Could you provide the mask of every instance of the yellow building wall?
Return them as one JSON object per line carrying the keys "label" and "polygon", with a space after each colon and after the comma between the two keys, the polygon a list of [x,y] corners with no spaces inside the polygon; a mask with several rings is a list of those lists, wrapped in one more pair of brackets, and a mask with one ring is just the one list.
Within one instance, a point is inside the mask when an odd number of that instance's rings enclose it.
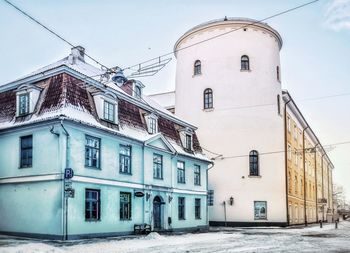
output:
{"label": "yellow building wall", "polygon": [[[325,159],[322,164],[321,155],[311,141],[305,132],[305,152],[303,152],[303,132],[291,116],[287,114],[287,183],[288,197],[289,223],[292,225],[305,223],[305,212],[307,223],[314,223],[321,219],[325,220],[328,206],[332,207],[331,203],[332,201],[331,192],[327,189],[332,189],[331,172],[330,168]],[[323,204],[316,202],[320,199],[327,199],[326,207],[322,208]],[[305,160],[305,169],[303,164]]]}

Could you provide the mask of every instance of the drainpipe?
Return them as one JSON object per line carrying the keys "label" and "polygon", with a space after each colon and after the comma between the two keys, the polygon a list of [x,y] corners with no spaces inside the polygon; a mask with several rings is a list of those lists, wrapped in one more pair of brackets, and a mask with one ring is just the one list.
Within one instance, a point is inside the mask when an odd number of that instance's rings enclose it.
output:
{"label": "drainpipe", "polygon": [[208,171],[214,167],[214,162],[212,162],[208,165],[212,165],[206,170],[206,190],[207,194],[206,201],[207,205],[206,203],[206,223],[209,229],[209,212],[208,197],[209,188],[208,183],[209,182],[208,177]]}
{"label": "drainpipe", "polygon": [[145,203],[146,199],[145,188],[145,166],[144,168],[145,161],[144,163],[145,157],[145,144],[143,144],[142,147],[142,165],[141,163],[142,171],[142,179],[144,195],[142,203],[143,203],[143,215],[142,217],[143,223],[147,223],[145,221]]}
{"label": "drainpipe", "polygon": [[[60,142],[60,135],[59,133],[55,131],[55,127],[53,124],[50,129],[50,133],[56,136],[58,141],[58,150],[57,148],[58,153],[59,163],[59,167],[62,168],[62,164],[60,148],[61,147]],[[61,218],[62,224],[62,229],[63,239],[64,237],[64,229],[65,231],[64,224],[64,218],[63,214]],[[62,210],[64,210],[64,203],[62,200],[61,205]],[[63,200],[63,195],[61,196],[62,198]],[[63,191],[62,194],[64,194]]]}
{"label": "drainpipe", "polygon": [[285,154],[285,173],[286,199],[286,210],[287,226],[291,225],[290,224],[290,221],[289,216],[290,216],[289,212],[288,193],[288,159],[287,155],[288,149],[287,126],[287,105],[292,101],[291,99],[287,101],[284,106],[284,128]]}
{"label": "drainpipe", "polygon": [[303,129],[303,136],[302,134],[303,140],[303,166],[304,182],[304,213],[304,220],[305,226],[307,226],[307,222],[306,205],[306,174],[305,157],[305,131],[309,128],[308,124],[307,127]]}
{"label": "drainpipe", "polygon": [[[328,208],[329,210],[330,208],[330,188],[329,177],[330,167],[328,163],[327,170],[328,172],[327,173],[328,181],[327,179],[328,183],[327,181],[328,188],[327,186],[328,192],[328,201],[327,199],[328,204]],[[328,209],[327,211],[328,214]]]}
{"label": "drainpipe", "polygon": [[[323,161],[325,155],[327,154],[325,153],[324,153],[321,158],[322,159],[321,163],[322,163],[321,167],[322,171],[322,200],[323,202],[324,196],[324,171],[323,167],[324,163],[324,159]],[[324,220],[324,206],[322,202],[322,220],[323,222]]]}
{"label": "drainpipe", "polygon": [[315,196],[316,212],[316,222],[318,222],[318,200],[317,202],[318,198],[318,190],[317,173],[317,146],[320,144],[318,143],[317,143],[314,148],[315,150],[314,156],[315,172]]}
{"label": "drainpipe", "polygon": [[[69,143],[70,139],[70,136],[63,124],[63,119],[62,119],[60,124],[66,136],[66,161],[65,168],[69,168],[70,164],[69,153],[70,155],[70,147]],[[65,227],[64,236],[64,240],[68,240],[68,198],[65,194],[65,191],[64,193],[64,200],[65,198],[64,204],[65,202],[64,211],[64,221]],[[64,184],[65,180],[63,180],[63,190],[64,188]]]}

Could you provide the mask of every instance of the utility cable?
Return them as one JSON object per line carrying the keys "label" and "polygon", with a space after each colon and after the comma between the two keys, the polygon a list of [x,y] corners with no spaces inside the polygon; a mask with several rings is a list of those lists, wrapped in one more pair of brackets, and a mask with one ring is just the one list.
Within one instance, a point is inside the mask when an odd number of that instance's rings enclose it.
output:
{"label": "utility cable", "polygon": [[[202,149],[206,150],[206,151],[219,156],[220,157],[214,158],[214,160],[217,159],[223,160],[224,159],[233,159],[238,158],[249,157],[249,154],[228,156],[224,156],[215,152],[209,151],[209,150],[202,147]],[[281,150],[277,150],[275,151],[263,152],[259,153],[259,157],[261,155],[269,155],[283,153],[287,152],[289,151]],[[350,144],[350,141],[344,141],[346,142],[341,142],[324,145],[322,146],[323,148],[326,147],[330,146],[332,147],[342,145]],[[304,150],[308,151],[311,153],[313,153],[312,148],[305,148]],[[303,149],[297,149],[293,152],[295,153],[303,151]],[[326,150],[325,153],[327,153]]]}
{"label": "utility cable", "polygon": [[[18,7],[11,2],[7,0],[2,0],[30,19],[37,24],[42,27],[61,40],[72,47],[76,47],[75,45],[64,38],[52,29],[48,27],[29,14]],[[102,67],[112,72],[114,71],[112,70],[91,56],[87,54],[84,51],[84,55]]]}
{"label": "utility cable", "polygon": [[164,57],[174,54],[178,52],[192,47],[197,45],[217,38],[239,30],[242,29],[249,27],[262,22],[285,14],[299,9],[315,3],[319,1],[320,0],[314,0],[297,6],[286,10],[256,21],[250,23],[235,29],[211,37],[187,46],[182,48],[177,49],[159,56],[153,58],[134,65],[127,67],[123,68],[122,70],[130,69],[138,66],[158,59]]}

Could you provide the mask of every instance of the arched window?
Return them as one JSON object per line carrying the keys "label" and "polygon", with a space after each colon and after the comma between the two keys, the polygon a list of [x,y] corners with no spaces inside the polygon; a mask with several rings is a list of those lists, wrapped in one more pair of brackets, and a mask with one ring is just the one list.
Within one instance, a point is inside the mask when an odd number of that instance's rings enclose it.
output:
{"label": "arched window", "polygon": [[135,88],[134,93],[135,91],[135,97],[140,98],[141,98],[141,92],[142,94],[141,87],[136,85]]}
{"label": "arched window", "polygon": [[248,70],[250,69],[249,64],[249,57],[247,55],[243,55],[241,58],[241,70]]}
{"label": "arched window", "polygon": [[213,108],[213,93],[212,89],[208,88],[204,90],[204,102],[203,100],[204,104],[204,109],[208,109]]}
{"label": "arched window", "polygon": [[250,150],[249,157],[250,172],[250,176],[259,176],[259,156],[257,151],[256,150],[252,150],[251,152]]}
{"label": "arched window", "polygon": [[201,74],[201,62],[200,60],[196,60],[194,64],[194,75],[198,75]]}

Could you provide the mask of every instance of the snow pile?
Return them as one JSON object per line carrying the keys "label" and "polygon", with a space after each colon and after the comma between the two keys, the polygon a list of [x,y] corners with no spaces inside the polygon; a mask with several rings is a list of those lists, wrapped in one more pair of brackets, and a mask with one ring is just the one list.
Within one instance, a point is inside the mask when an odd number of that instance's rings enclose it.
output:
{"label": "snow pile", "polygon": [[165,239],[164,237],[160,235],[156,232],[151,232],[151,233],[147,235],[144,239],[149,240],[158,240]]}

